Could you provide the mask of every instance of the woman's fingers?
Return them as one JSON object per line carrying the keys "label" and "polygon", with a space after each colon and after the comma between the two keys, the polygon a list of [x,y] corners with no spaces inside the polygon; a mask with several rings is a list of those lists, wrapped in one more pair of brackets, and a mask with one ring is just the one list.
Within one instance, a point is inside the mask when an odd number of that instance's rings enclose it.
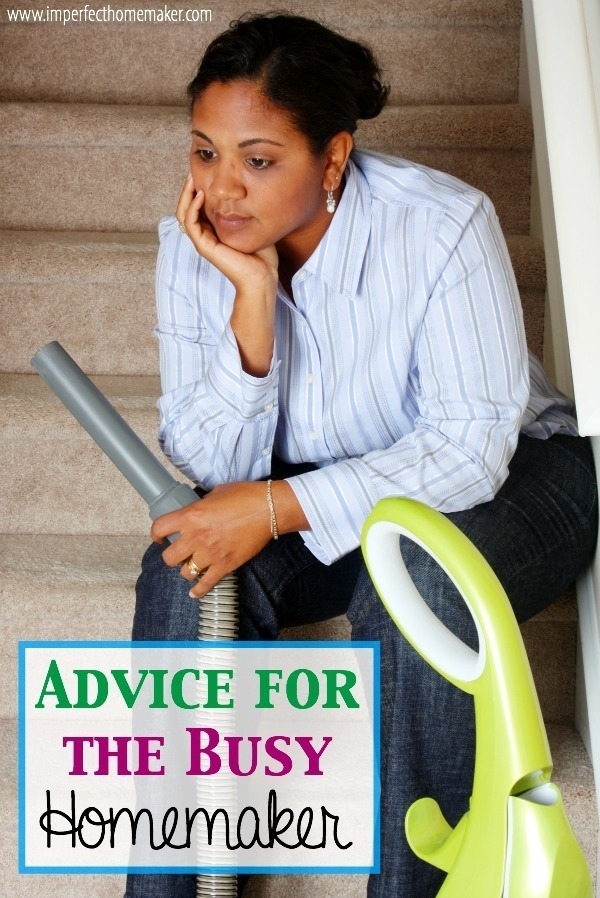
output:
{"label": "woman's fingers", "polygon": [[180,572],[181,576],[192,584],[189,594],[191,598],[200,598],[207,594],[222,578],[228,572],[226,571],[222,574],[217,573],[219,567],[211,566],[210,562],[201,560],[197,551],[181,565]]}
{"label": "woman's fingers", "polygon": [[206,219],[201,219],[201,210],[204,203],[205,196],[203,191],[199,190],[192,198],[186,210],[183,223],[189,236],[195,243],[206,234],[216,241],[216,238],[212,229]]}
{"label": "woman's fingers", "polygon": [[211,263],[215,263],[216,253],[220,246],[218,239],[210,223],[202,214],[202,210],[205,196],[203,191],[199,190],[191,200],[186,210],[183,223],[186,232],[198,252]]}
{"label": "woman's fingers", "polygon": [[188,581],[192,581],[196,580],[204,575],[208,568],[208,564],[202,564],[196,552],[196,557],[192,556],[183,563],[180,570],[181,576]]}
{"label": "woman's fingers", "polygon": [[[200,506],[201,498],[189,506],[162,515],[154,520],[150,529],[150,536],[154,541],[161,542],[167,537],[176,533],[181,533],[181,529],[186,523],[190,507]],[[183,544],[181,536],[168,547],[173,549],[173,555],[177,554],[176,553],[175,545],[180,549]],[[187,555],[183,555],[178,561],[182,561],[192,553],[188,552]]]}
{"label": "woman's fingers", "polygon": [[176,217],[180,225],[194,244],[199,253],[211,261],[211,255],[218,243],[216,236],[211,226],[201,215],[201,210],[204,203],[204,192],[200,190],[195,192],[191,173],[188,173],[185,184],[179,199],[176,211]]}
{"label": "woman's fingers", "polygon": [[196,225],[203,223],[199,221],[200,215],[200,210],[204,201],[204,192],[200,190],[196,192],[195,196],[192,196],[185,212],[184,221],[186,228],[192,228]]}
{"label": "woman's fingers", "polygon": [[174,567],[187,561],[194,553],[198,548],[197,542],[184,533],[176,539],[163,551],[162,556],[165,563],[170,567]]}
{"label": "woman's fingers", "polygon": [[206,222],[201,220],[201,211],[204,201],[204,192],[201,190],[195,191],[192,178],[189,172],[177,205],[176,216],[181,226],[183,226],[190,237],[195,243],[202,235]]}
{"label": "woman's fingers", "polygon": [[188,208],[194,196],[194,188],[191,173],[189,171],[182,191],[179,198],[176,210],[176,216],[180,224],[183,225]]}
{"label": "woman's fingers", "polygon": [[190,598],[202,598],[221,581],[228,571],[220,572],[214,568],[208,568],[206,571],[191,588],[189,594]]}
{"label": "woman's fingers", "polygon": [[203,190],[195,191],[191,173],[188,175],[177,205],[176,218],[199,254],[223,273],[234,285],[238,289],[242,286],[246,289],[251,289],[254,282],[259,290],[268,282],[274,298],[277,287],[278,273],[278,259],[275,247],[270,247],[247,254],[232,248],[220,241],[213,227],[203,212],[205,194]]}
{"label": "woman's fingers", "polygon": [[[201,598],[217,585],[228,572],[227,570],[220,572],[220,568],[217,565],[203,564],[199,561],[196,552],[196,557],[191,558],[182,565],[180,571],[182,577],[192,584],[189,594],[190,598]],[[190,570],[190,560],[193,564]]]}

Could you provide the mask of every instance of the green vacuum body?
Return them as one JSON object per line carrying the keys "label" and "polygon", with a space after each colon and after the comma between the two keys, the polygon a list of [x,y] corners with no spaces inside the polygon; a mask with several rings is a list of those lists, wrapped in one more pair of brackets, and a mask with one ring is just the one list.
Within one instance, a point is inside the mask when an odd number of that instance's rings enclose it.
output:
{"label": "green vacuum body", "polygon": [[[551,781],[552,761],[539,703],[519,627],[504,589],[492,569],[470,540],[444,515],[414,500],[401,498],[381,500],[365,522],[362,537],[363,552],[371,578],[392,619],[411,644],[436,671],[460,689],[473,695],[476,726],[475,770],[470,808],[454,830],[446,821],[436,800],[422,797],[409,808],[405,819],[406,838],[417,856],[448,873],[437,898],[593,898],[593,885],[586,861],[569,824],[558,788]],[[461,594],[475,622],[479,639],[479,652],[472,650],[446,628],[424,601],[407,572],[400,550],[400,536],[405,536],[422,547],[444,569]]]}

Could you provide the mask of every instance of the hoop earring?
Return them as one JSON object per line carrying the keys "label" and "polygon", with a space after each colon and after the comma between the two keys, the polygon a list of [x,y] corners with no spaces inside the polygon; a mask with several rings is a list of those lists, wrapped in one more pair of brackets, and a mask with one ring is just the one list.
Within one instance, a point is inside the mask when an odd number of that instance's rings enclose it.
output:
{"label": "hoop earring", "polygon": [[330,189],[327,194],[326,207],[328,213],[333,214],[335,210],[336,206],[336,202],[333,196],[333,191]]}

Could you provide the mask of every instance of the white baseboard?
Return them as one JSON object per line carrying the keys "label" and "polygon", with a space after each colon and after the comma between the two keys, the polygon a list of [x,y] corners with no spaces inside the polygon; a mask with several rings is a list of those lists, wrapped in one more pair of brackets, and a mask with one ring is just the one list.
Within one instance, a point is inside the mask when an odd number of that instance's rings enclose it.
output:
{"label": "white baseboard", "polygon": [[[577,657],[575,724],[592,762],[596,780],[598,783],[600,768],[600,625],[595,596],[593,572],[590,566],[578,579],[577,586],[579,624],[579,641]],[[599,831],[598,857],[600,862],[600,829]],[[597,863],[597,883],[600,878],[600,868]]]}

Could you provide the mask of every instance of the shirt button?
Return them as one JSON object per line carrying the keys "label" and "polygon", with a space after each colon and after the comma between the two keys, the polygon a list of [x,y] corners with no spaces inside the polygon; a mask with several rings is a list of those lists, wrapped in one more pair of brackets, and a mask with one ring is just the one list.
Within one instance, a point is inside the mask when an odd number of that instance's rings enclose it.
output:
{"label": "shirt button", "polygon": [[307,278],[307,274],[306,270],[302,269],[298,272],[297,276],[299,281],[303,281]]}
{"label": "shirt button", "polygon": [[272,410],[274,406],[273,403],[267,403],[269,404],[265,405],[264,410],[268,412]]}
{"label": "shirt button", "polygon": [[313,431],[312,430],[309,434],[310,439],[312,440],[316,440],[317,438],[317,433]]}
{"label": "shirt button", "polygon": [[311,373],[307,375],[307,383],[313,383],[314,379],[314,375]]}
{"label": "shirt button", "polygon": [[267,456],[269,453],[269,449],[264,449],[262,452],[262,456]]}

